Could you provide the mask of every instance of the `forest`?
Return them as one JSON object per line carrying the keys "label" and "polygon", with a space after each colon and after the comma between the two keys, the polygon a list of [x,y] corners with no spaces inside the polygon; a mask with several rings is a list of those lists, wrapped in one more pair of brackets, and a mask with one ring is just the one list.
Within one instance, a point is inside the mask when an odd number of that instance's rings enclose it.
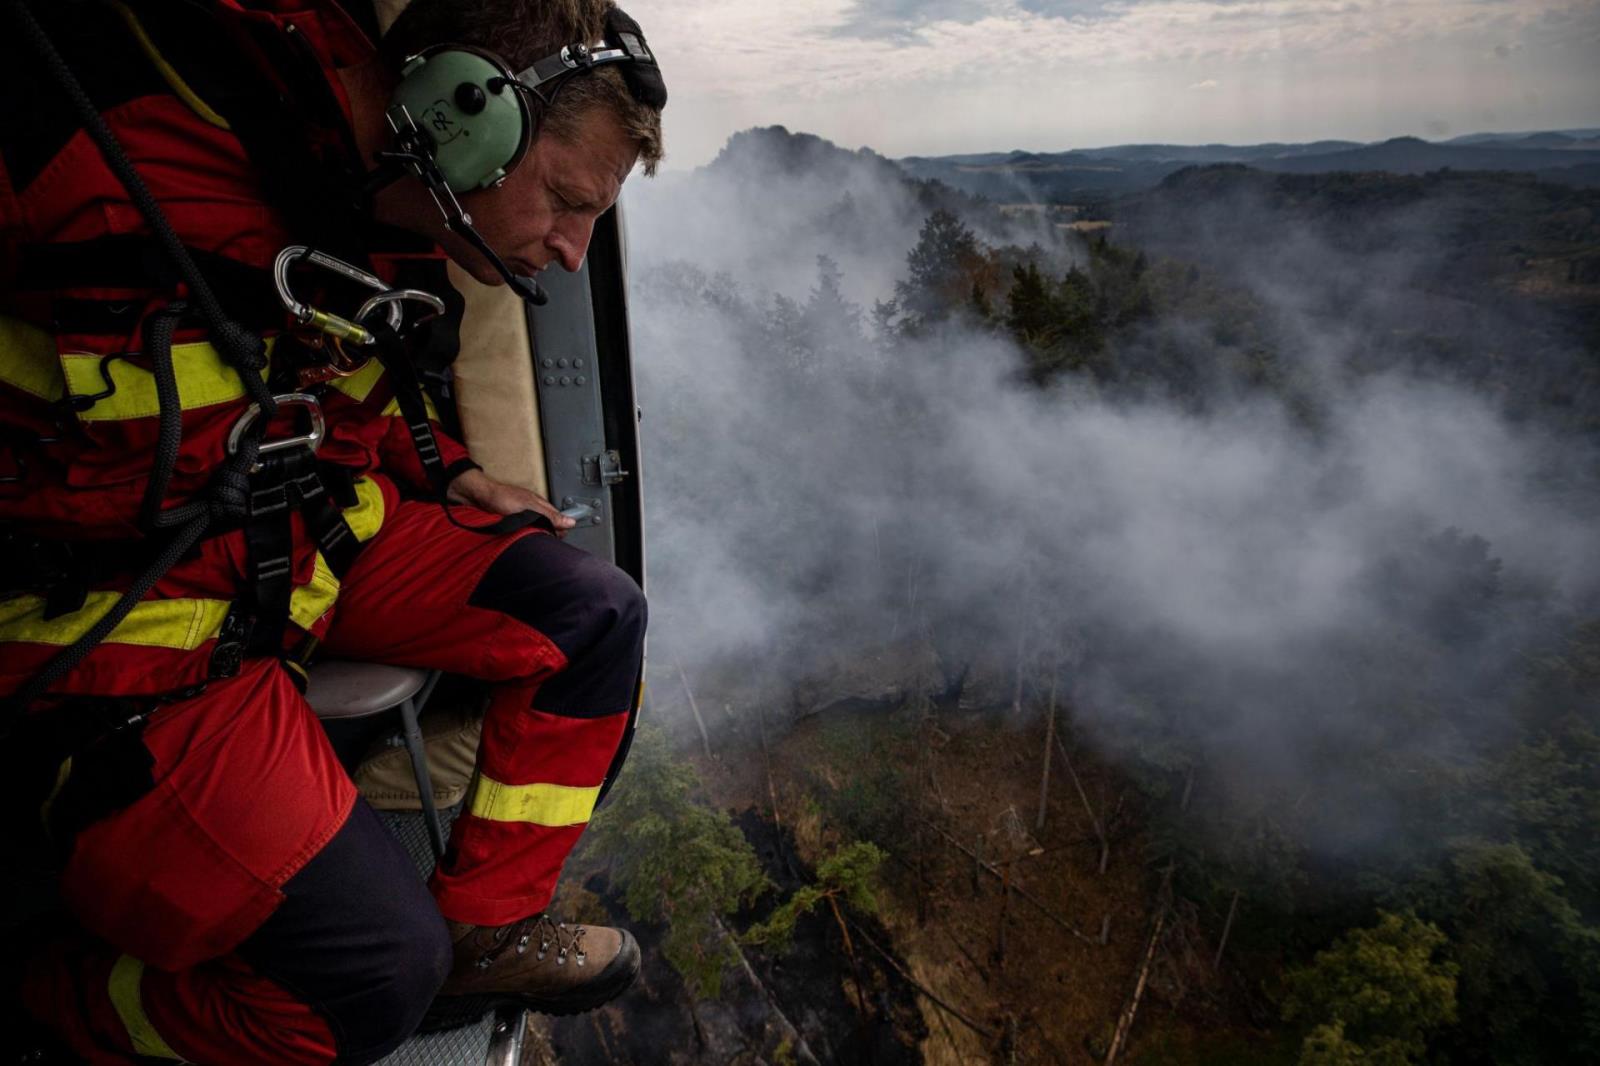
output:
{"label": "forest", "polygon": [[552,1026],[551,1061],[659,1061],[643,1049],[671,1046],[673,1061],[1525,1064],[1600,1061],[1600,575],[1595,566],[1600,391],[1600,193],[1520,174],[1479,172],[1274,174],[1234,164],[1187,166],[1142,189],[1074,207],[1081,224],[1055,225],[788,131],[750,131],[701,172],[630,203],[653,545],[649,725],[577,863],[579,905],[644,923],[656,954],[641,988],[593,1020]]}

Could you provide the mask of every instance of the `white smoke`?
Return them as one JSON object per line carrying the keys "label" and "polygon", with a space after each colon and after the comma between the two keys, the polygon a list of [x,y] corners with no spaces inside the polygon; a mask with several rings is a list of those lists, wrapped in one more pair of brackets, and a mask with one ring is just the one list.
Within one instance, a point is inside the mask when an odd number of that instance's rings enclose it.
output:
{"label": "white smoke", "polygon": [[[860,230],[841,242],[816,228],[845,190],[800,176],[747,188],[725,172],[629,192],[635,340],[648,468],[653,650],[685,665],[786,682],[910,632],[952,635],[976,657],[1008,655],[1017,645],[1091,649],[1086,659],[1067,656],[1078,714],[1113,747],[1142,700],[1185,708],[1184,731],[1201,753],[1286,779],[1316,774],[1314,753],[1331,741],[1387,730],[1407,700],[1444,701],[1499,682],[1546,620],[1593,603],[1600,538],[1575,499],[1594,499],[1581,472],[1587,452],[1534,422],[1508,420],[1492,397],[1395,369],[1360,377],[1345,369],[1404,301],[1405,258],[1374,264],[1369,287],[1342,276],[1366,320],[1331,335],[1304,311],[1315,299],[1281,279],[1256,291],[1302,347],[1292,369],[1319,394],[1314,425],[1275,397],[1220,388],[1205,398],[1105,399],[1081,377],[1042,390],[1020,382],[1018,350],[997,332],[950,325],[914,342],[883,343],[869,325],[871,301],[888,295],[916,236],[908,192],[897,187],[850,188]],[[816,295],[819,253],[835,257],[861,325]],[[1446,717],[1412,731],[1418,756],[1437,754],[1465,724]],[[1155,323],[1137,342],[1206,345],[1180,322]],[[1501,590],[1492,610],[1449,598],[1479,577]],[[1476,620],[1466,633],[1426,643],[1423,631],[1463,612]],[[1305,234],[1294,234],[1294,255],[1338,260]]]}

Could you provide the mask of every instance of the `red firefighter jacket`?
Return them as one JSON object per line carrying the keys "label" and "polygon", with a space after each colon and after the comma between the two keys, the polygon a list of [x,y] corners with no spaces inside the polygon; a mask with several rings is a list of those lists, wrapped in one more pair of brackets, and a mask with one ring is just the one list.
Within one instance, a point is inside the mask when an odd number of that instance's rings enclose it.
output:
{"label": "red firefighter jacket", "polygon": [[[8,93],[32,92],[21,119],[0,131],[0,523],[55,539],[126,542],[141,535],[137,519],[153,463],[159,412],[155,381],[141,347],[144,320],[185,295],[182,284],[153,282],[165,269],[142,216],[36,60],[12,43],[0,74]],[[259,105],[254,111],[257,143],[247,144],[227,108],[232,83],[251,86],[239,99],[261,100],[263,78],[300,79],[299,97],[322,95],[334,117],[333,133],[304,133],[311,159],[346,152],[349,104],[336,72],[371,58],[372,44],[336,4],[314,0],[217,0],[214,30],[234,46],[190,64],[165,43],[190,38],[175,20],[205,18],[186,5],[67,5],[41,16],[177,232],[237,316],[276,344],[288,322],[270,282],[271,261],[286,244],[318,245],[322,237],[284,208],[283,177],[263,171]],[[204,680],[211,643],[249,571],[243,532],[232,531],[203,540],[197,555],[173,568],[96,654],[57,688],[77,692],[159,692]],[[426,480],[384,374],[375,359],[362,371],[319,387],[329,434],[318,456],[360,475],[346,518],[359,539],[373,536],[396,497],[391,478],[425,488]],[[241,379],[221,360],[198,318],[181,327],[172,347],[183,414],[181,448],[166,500],[173,506],[196,498],[224,456],[228,434],[249,405]],[[49,618],[44,591],[0,599],[0,693],[14,689],[103,612],[132,575],[121,574],[99,581],[80,610]],[[291,620],[311,632],[333,604],[338,584],[297,518]],[[443,460],[452,473],[469,462],[464,447],[438,432]],[[372,269],[383,277],[404,257],[370,248]],[[130,669],[156,648],[164,654],[161,669]],[[203,95],[207,86],[224,86],[216,106]],[[293,433],[287,414],[268,436]]]}

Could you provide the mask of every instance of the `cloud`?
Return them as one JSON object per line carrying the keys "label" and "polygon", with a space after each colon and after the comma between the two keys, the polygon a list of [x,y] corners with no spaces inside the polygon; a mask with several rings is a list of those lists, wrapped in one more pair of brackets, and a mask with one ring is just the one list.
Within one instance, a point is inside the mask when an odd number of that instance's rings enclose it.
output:
{"label": "cloud", "polygon": [[[1511,59],[1520,79],[1536,80],[1552,124],[1582,124],[1576,116],[1593,109],[1592,49],[1582,48],[1600,29],[1600,5],[1590,0],[1522,0],[1506,4],[1459,0],[1401,0],[1355,7],[1345,0],[821,0],[780,5],[773,0],[698,0],[693,4],[635,0],[630,9],[645,25],[675,94],[666,116],[672,167],[703,163],[735,129],[777,122],[899,154],[951,152],[1197,136],[1224,140],[1305,139],[1331,135],[1370,140],[1417,130],[1424,118],[1443,117],[1459,128],[1480,127],[1487,98],[1499,102],[1498,112],[1530,128],[1546,121],[1498,84],[1463,82],[1463,69],[1493,60],[1495,44],[1523,46]],[[1205,78],[1262,92],[1190,95],[1181,134],[1165,105],[1173,91]],[[1381,86],[1383,107],[1375,105],[1373,86]],[[1532,54],[1542,62],[1516,64]]]}
{"label": "cloud", "polygon": [[1193,91],[1207,91],[1216,89],[1219,84],[1217,80],[1209,78],[1188,85],[1187,89]]}
{"label": "cloud", "polygon": [[841,21],[831,32],[838,37],[894,41],[900,43],[923,43],[919,32],[929,26],[940,24],[969,25],[991,17],[1007,6],[1000,0],[854,0]]}

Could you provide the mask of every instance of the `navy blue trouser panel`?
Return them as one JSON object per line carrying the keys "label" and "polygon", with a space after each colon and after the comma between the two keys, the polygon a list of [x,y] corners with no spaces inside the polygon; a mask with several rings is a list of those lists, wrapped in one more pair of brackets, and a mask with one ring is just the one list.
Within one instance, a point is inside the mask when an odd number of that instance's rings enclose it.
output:
{"label": "navy blue trouser panel", "polygon": [[631,576],[607,561],[548,535],[524,536],[508,547],[484,573],[468,602],[473,606],[494,610],[525,623],[546,636],[568,658],[568,666],[541,686],[534,700],[538,711],[570,717],[596,717],[631,711],[642,660],[647,611],[645,596]]}
{"label": "navy blue trouser panel", "polygon": [[283,885],[284,903],[240,946],[239,953],[257,972],[281,984],[321,1014],[333,1030],[342,1063],[367,1063],[387,1055],[412,1033],[448,973],[452,951],[443,920],[418,870],[398,841],[364,800],[358,798],[344,826],[306,866]]}

